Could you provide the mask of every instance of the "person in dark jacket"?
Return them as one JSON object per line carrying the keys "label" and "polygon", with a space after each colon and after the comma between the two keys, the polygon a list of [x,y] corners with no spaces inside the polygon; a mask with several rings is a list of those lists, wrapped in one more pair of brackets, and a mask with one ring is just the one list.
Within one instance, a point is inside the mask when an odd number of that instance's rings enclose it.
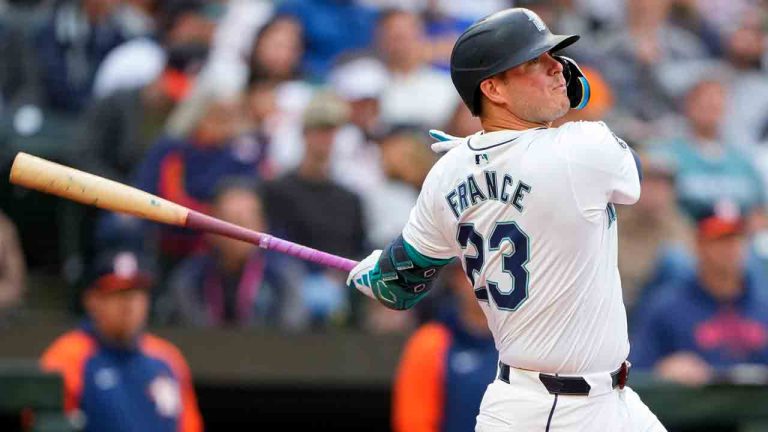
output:
{"label": "person in dark jacket", "polygon": [[[282,254],[263,250],[255,245],[221,236],[211,234],[205,236],[206,250],[182,261],[170,275],[168,295],[160,302],[160,320],[170,323],[197,326],[270,326],[288,329],[300,328],[306,319],[300,288],[303,267],[292,258]],[[240,178],[226,179],[219,187],[212,204],[212,215],[216,217],[259,232],[267,232],[267,225],[263,212],[261,197],[253,182]]]}

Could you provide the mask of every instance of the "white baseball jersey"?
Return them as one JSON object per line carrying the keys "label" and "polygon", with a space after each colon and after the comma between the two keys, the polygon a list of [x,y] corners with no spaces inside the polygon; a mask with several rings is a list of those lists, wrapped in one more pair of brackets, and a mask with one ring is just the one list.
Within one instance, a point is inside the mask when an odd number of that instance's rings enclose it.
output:
{"label": "white baseball jersey", "polygon": [[443,156],[430,171],[403,233],[404,239],[423,255],[441,259],[459,256],[485,313],[502,361],[514,367],[552,373],[574,374],[613,371],[626,359],[629,351],[626,317],[617,265],[617,225],[614,204],[632,204],[638,200],[640,193],[639,175],[631,150],[601,122],[572,122],[557,128],[494,132],[475,135]]}

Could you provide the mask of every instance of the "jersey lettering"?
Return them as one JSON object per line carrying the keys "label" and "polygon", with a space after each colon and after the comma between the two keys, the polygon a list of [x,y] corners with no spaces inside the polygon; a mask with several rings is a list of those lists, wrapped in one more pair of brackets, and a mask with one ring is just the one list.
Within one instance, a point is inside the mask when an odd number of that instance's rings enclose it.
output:
{"label": "jersey lettering", "polygon": [[[523,211],[523,201],[525,197],[531,190],[531,186],[520,179],[515,186],[512,175],[506,174],[502,177],[500,194],[498,188],[497,172],[492,171],[483,171],[483,175],[477,180],[474,175],[469,175],[466,179],[448,193],[445,198],[455,218],[459,219],[462,213],[466,210],[489,199],[511,205],[519,212]],[[479,186],[484,181],[484,187]]]}

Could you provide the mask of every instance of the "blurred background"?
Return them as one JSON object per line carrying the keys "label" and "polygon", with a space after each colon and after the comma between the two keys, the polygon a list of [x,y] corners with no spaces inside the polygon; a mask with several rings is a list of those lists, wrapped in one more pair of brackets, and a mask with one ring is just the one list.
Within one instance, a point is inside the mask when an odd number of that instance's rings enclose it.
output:
{"label": "blurred background", "polygon": [[[580,63],[592,85],[592,100],[585,110],[570,113],[564,120],[602,120],[642,155],[646,172],[642,197],[636,206],[619,208],[620,270],[629,319],[633,386],[671,431],[768,431],[768,219],[765,212],[768,177],[768,3],[755,0],[0,0],[0,178],[6,179],[15,153],[23,151],[121,181],[213,216],[349,258],[360,259],[398,235],[437,156],[429,150],[428,128],[464,137],[481,129],[455,93],[448,72],[450,51],[457,36],[475,20],[509,6],[534,9],[555,32],[581,34],[582,40],[564,53]],[[392,312],[344,286],[345,275],[229,240],[104,212],[13,186],[2,180],[0,194],[0,430],[150,430],[127,423],[143,411],[106,393],[115,386],[131,386],[131,374],[92,366],[112,354],[108,322],[133,322],[133,338],[152,332],[160,339],[123,344],[121,349],[142,358],[166,358],[183,392],[181,412],[174,392],[152,384],[151,399],[159,416],[178,419],[181,430],[200,430],[181,420],[196,403],[206,431],[261,427],[387,431],[471,430],[483,390],[496,373],[496,352],[462,270],[448,268],[427,299],[408,312]],[[122,420],[104,429],[97,421],[120,411]]]}

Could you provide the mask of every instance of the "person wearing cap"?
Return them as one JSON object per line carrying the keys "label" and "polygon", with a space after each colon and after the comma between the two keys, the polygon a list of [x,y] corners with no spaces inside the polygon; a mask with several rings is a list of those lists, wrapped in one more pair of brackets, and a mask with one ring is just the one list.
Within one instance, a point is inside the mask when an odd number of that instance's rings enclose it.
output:
{"label": "person wearing cap", "polygon": [[656,290],[658,294],[642,315],[633,335],[631,359],[634,365],[641,368],[652,368],[660,377],[690,385],[699,385],[721,378],[739,364],[768,364],[768,302],[764,297],[765,287],[760,285],[748,271],[746,263],[747,251],[746,221],[741,210],[733,202],[724,201],[696,215],[696,229],[695,250],[697,261],[696,273],[681,281],[675,281]]}
{"label": "person wearing cap", "polygon": [[[304,154],[297,169],[265,184],[264,188],[267,219],[271,221],[273,234],[304,245],[338,255],[351,258],[361,257],[365,240],[362,204],[358,196],[335,182],[331,176],[331,166],[335,137],[340,127],[348,122],[349,114],[348,105],[330,90],[317,90],[303,114]],[[344,310],[348,293],[340,276],[308,265],[310,275],[305,279],[307,283],[303,291],[315,318],[322,322]]]}
{"label": "person wearing cap", "polygon": [[79,327],[60,336],[43,353],[39,364],[45,370],[61,373],[64,380],[64,408],[74,422],[84,424],[84,431],[175,431],[194,432],[202,430],[202,420],[198,408],[189,369],[180,351],[169,342],[145,331],[149,304],[149,292],[154,280],[145,269],[138,256],[131,251],[117,251],[98,258],[92,275],[83,295],[83,303],[88,316]]}

